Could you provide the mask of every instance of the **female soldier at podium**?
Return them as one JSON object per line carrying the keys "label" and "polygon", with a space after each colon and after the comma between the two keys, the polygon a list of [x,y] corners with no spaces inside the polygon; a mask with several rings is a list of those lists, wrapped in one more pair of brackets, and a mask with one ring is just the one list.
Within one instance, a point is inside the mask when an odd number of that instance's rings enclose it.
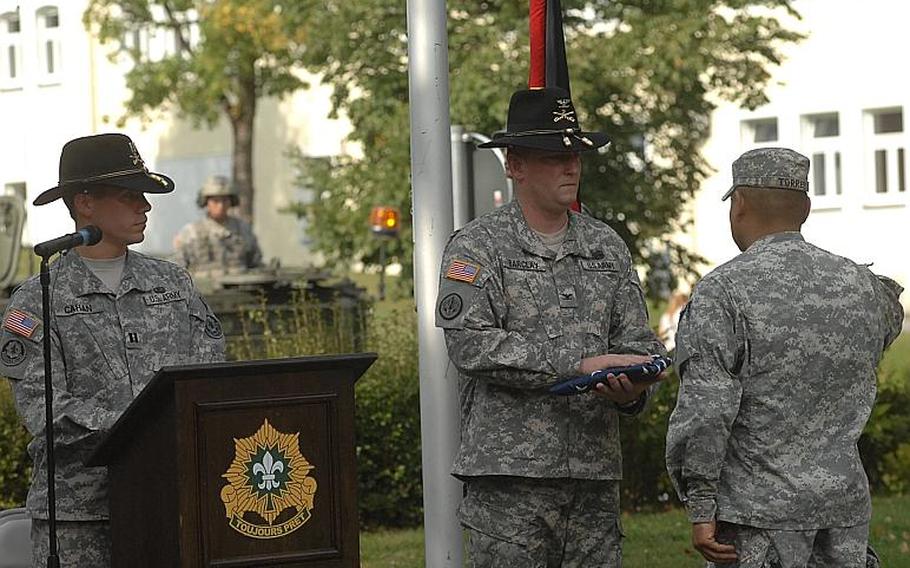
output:
{"label": "female soldier at podium", "polygon": [[144,193],[169,193],[175,188],[171,178],[148,171],[131,140],[123,134],[104,134],[71,140],[61,150],[59,185],[40,194],[33,204],[43,205],[62,198],[79,229],[93,224],[102,230],[101,240],[94,246],[78,246],[50,265],[51,329],[43,330],[41,288],[37,276],[25,282],[12,298],[0,328],[0,374],[11,378],[17,409],[34,439],[28,448],[35,468],[26,506],[32,518],[32,537],[35,566],[44,566],[50,555],[45,440],[43,334],[51,333],[56,482],[57,553],[62,567],[110,567],[110,540],[106,469],[82,464],[106,432],[162,365],[221,361],[224,357],[224,337],[219,323],[197,292],[188,273],[174,264],[145,256],[126,248],[143,240],[150,205]]}

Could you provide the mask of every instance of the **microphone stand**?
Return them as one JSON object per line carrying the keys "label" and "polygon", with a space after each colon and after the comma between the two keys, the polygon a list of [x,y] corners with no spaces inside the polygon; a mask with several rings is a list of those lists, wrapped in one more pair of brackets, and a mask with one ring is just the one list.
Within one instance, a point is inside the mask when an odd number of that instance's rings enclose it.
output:
{"label": "microphone stand", "polygon": [[57,550],[56,526],[55,491],[55,465],[53,399],[52,368],[51,361],[50,295],[49,291],[50,277],[48,265],[49,256],[41,256],[40,271],[40,281],[42,292],[42,316],[44,331],[43,335],[45,416],[48,506],[49,548],[49,555],[47,559],[47,568],[59,568],[59,558]]}

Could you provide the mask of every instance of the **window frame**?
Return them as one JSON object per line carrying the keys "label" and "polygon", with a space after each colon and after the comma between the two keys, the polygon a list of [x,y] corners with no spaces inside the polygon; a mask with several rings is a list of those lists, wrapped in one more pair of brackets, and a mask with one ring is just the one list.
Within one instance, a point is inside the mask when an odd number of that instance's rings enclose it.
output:
{"label": "window frame", "polygon": [[[865,138],[863,147],[864,159],[864,207],[881,207],[899,205],[904,205],[910,201],[910,179],[908,179],[908,135],[906,125],[906,116],[901,105],[869,109],[863,110],[863,118]],[[876,134],[874,129],[876,116],[897,111],[902,112],[903,131]],[[885,192],[878,192],[878,179],[881,171],[878,165],[878,156],[881,151],[885,151]]]}
{"label": "window frame", "polygon": [[[48,4],[37,9],[35,13],[35,36],[36,58],[38,65],[38,71],[37,76],[39,85],[44,86],[59,84],[61,80],[63,67],[62,60],[63,51],[62,46],[61,19],[60,8],[55,5]],[[47,27],[47,20],[52,13],[56,18],[56,26]]]}
{"label": "window frame", "polygon": [[[744,146],[752,148],[771,147],[779,145],[781,137],[780,128],[780,118],[777,116],[769,116],[765,117],[759,117],[743,119],[740,122],[740,133],[741,141]],[[758,125],[771,122],[774,122],[776,133],[776,137],[772,140],[760,141],[756,141],[755,137]]]}
{"label": "window frame", "polygon": [[[813,210],[818,209],[838,209],[843,206],[845,189],[844,160],[843,143],[841,137],[842,126],[840,113],[836,111],[829,112],[816,112],[800,115],[800,121],[802,148],[810,159],[809,180],[809,195],[812,201]],[[833,117],[837,120],[838,127],[836,135],[817,136],[815,133],[818,120]],[[824,174],[824,194],[817,194],[816,169],[819,162],[817,158],[818,154],[824,156],[825,169]]]}
{"label": "window frame", "polygon": [[[23,71],[22,20],[18,10],[0,13],[0,91],[23,89]],[[9,22],[15,19],[18,23],[18,30],[13,33],[8,30]],[[14,77],[10,75],[10,62],[12,56],[13,66]]]}

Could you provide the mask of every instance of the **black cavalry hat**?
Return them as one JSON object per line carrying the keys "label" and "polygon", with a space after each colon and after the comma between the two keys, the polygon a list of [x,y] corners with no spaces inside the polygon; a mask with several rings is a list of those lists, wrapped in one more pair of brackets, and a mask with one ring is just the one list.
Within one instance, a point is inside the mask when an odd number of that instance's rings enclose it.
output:
{"label": "black cavalry hat", "polygon": [[481,148],[506,147],[511,146],[533,148],[556,152],[581,152],[594,150],[610,143],[609,138],[603,133],[582,131],[575,109],[568,92],[563,89],[555,87],[515,91],[510,100],[506,132],[495,132],[492,140],[478,146]]}
{"label": "black cavalry hat", "polygon": [[62,150],[59,167],[59,181],[57,186],[43,192],[32,203],[37,206],[46,204],[64,196],[67,191],[83,189],[87,186],[99,185],[120,187],[146,193],[168,193],[174,190],[174,180],[161,174],[149,172],[132,141],[128,136],[117,133],[108,133],[73,139],[65,144]]}

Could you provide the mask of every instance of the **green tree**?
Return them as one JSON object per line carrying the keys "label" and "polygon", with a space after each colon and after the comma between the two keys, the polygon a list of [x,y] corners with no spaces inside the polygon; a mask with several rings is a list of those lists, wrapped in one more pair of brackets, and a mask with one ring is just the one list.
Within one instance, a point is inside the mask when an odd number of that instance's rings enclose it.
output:
{"label": "green tree", "polygon": [[[691,256],[665,236],[684,227],[683,207],[710,171],[698,151],[709,133],[709,118],[718,98],[753,108],[767,101],[762,90],[769,78],[768,67],[780,63],[780,47],[802,36],[784,28],[782,19],[798,16],[786,0],[563,0],[568,54],[573,96],[584,128],[606,131],[614,140],[610,151],[585,157],[581,197],[594,215],[610,224],[627,241],[637,261],[652,263],[669,253],[673,267],[690,266]],[[351,139],[363,145],[362,159],[343,158],[319,164],[300,158],[301,182],[313,190],[314,200],[295,209],[308,219],[311,237],[330,262],[348,261],[352,255],[374,263],[379,246],[367,233],[364,222],[371,206],[385,202],[410,210],[406,3],[383,0],[310,0],[320,6],[319,26],[312,28],[304,62],[333,86],[333,107],[347,115],[353,124]],[[448,22],[451,121],[483,134],[502,129],[511,92],[526,85],[528,61],[528,2],[448,0]],[[393,253],[410,270],[412,245],[406,221]]]}
{"label": "green tree", "polygon": [[[252,219],[253,187],[253,125],[259,97],[279,96],[305,86],[294,68],[304,49],[308,12],[305,3],[273,0],[91,0],[83,18],[87,29],[96,30],[101,42],[114,46],[114,58],[125,54],[134,64],[125,77],[132,96],[126,103],[127,115],[145,116],[159,108],[172,108],[195,124],[213,126],[222,115],[231,123],[233,139],[232,174],[241,196],[241,211],[245,217]],[[146,33],[173,34],[175,47],[170,54],[152,60],[130,38]]]}

